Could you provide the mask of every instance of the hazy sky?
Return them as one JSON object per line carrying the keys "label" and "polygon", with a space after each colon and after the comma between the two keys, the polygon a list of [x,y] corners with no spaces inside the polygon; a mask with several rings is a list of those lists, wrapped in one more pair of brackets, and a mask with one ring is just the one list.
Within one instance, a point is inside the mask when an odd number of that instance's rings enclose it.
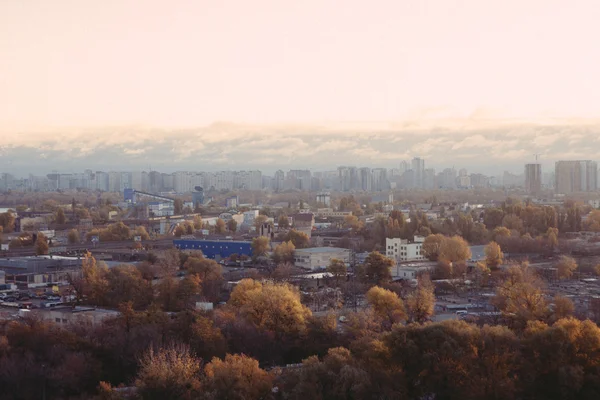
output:
{"label": "hazy sky", "polygon": [[401,0],[379,1],[351,0],[253,1],[151,0],[1,0],[0,5],[0,129],[58,126],[95,126],[111,124],[143,124],[151,126],[197,126],[219,121],[254,123],[345,121],[395,121],[451,116],[497,118],[555,116],[598,117],[600,109],[600,1],[568,0]]}

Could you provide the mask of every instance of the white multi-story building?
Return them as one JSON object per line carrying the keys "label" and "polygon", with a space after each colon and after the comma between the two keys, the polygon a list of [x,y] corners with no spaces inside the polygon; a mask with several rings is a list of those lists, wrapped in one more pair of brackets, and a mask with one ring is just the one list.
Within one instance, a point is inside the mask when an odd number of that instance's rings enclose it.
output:
{"label": "white multi-story building", "polygon": [[422,245],[425,238],[421,236],[415,236],[413,244],[407,240],[398,238],[386,238],[386,256],[395,260],[396,263],[410,261],[421,261],[426,259],[422,253]]}

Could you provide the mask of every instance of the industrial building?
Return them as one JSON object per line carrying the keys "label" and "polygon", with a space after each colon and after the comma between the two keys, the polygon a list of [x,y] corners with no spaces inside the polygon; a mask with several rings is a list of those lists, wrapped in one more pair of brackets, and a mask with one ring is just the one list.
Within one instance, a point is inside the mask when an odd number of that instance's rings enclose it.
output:
{"label": "industrial building", "polygon": [[331,259],[339,259],[348,265],[350,261],[350,249],[331,247],[315,247],[317,248],[296,249],[294,253],[294,258],[295,266],[298,267],[311,270],[315,270],[325,268],[329,265]]}
{"label": "industrial building", "polygon": [[66,257],[46,255],[36,256],[9,258],[0,258],[0,270],[4,272],[6,282],[21,285],[26,285],[30,287],[46,283],[67,282],[67,276],[81,273],[82,260],[78,257]]}
{"label": "industrial building", "polygon": [[204,257],[219,261],[222,259],[227,258],[234,254],[240,255],[251,256],[252,252],[251,241],[217,240],[187,239],[179,239],[172,241],[175,247],[180,250],[197,251],[201,251]]}

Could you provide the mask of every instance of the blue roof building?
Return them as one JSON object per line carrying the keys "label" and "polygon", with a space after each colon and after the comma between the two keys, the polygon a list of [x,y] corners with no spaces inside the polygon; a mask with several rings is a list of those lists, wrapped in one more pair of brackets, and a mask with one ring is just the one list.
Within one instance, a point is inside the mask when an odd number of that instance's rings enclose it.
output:
{"label": "blue roof building", "polygon": [[179,239],[173,241],[175,247],[180,250],[198,250],[203,253],[204,257],[218,260],[229,257],[233,254],[251,256],[252,252],[251,241],[215,240],[187,239]]}

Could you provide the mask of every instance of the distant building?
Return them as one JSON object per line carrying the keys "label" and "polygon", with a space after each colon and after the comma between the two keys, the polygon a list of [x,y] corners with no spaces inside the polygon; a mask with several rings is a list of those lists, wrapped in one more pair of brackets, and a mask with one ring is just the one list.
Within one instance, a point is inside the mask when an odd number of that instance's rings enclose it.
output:
{"label": "distant building", "polygon": [[537,163],[530,164],[525,164],[525,189],[527,193],[534,195],[539,195],[541,191],[542,183],[542,177],[541,164]]}
{"label": "distant building", "polygon": [[199,249],[206,258],[214,259],[218,261],[228,257],[233,254],[251,256],[252,252],[251,242],[249,241],[210,240],[194,239],[180,239],[172,241],[175,247],[180,250],[186,250],[190,251]]}
{"label": "distant building", "polygon": [[306,233],[311,238],[312,231],[314,224],[314,214],[310,213],[297,213],[290,216],[292,219],[293,229]]}
{"label": "distant building", "polygon": [[578,192],[589,192],[597,190],[597,163],[589,160],[579,160],[575,161],[558,161],[555,165],[555,193],[566,194]]}
{"label": "distant building", "polygon": [[42,308],[33,310],[35,315],[46,321],[55,323],[64,327],[75,324],[79,326],[87,326],[96,325],[107,319],[116,317],[120,315],[119,311],[89,307],[78,306],[74,307],[70,306],[61,306],[50,308]]}
{"label": "distant building", "polygon": [[331,196],[329,192],[319,192],[316,197],[317,205],[326,208],[331,207]]}
{"label": "distant building", "polygon": [[395,260],[396,263],[410,261],[419,261],[426,260],[422,253],[422,246],[424,238],[419,236],[415,236],[415,241],[410,244],[408,240],[397,238],[386,238],[386,256]]}
{"label": "distant building", "polygon": [[414,173],[413,177],[414,181],[413,188],[423,188],[424,182],[425,160],[420,158],[416,157],[412,161],[412,169]]}
{"label": "distant building", "polygon": [[204,191],[202,187],[200,186],[196,186],[195,185],[194,190],[192,193],[192,202],[194,206],[194,208],[197,206],[202,206],[204,203]]}
{"label": "distant building", "polygon": [[325,269],[333,258],[342,260],[345,264],[349,264],[350,260],[350,249],[331,247],[314,247],[316,248],[296,249],[294,253],[294,262],[297,267],[312,270],[321,269]]}

